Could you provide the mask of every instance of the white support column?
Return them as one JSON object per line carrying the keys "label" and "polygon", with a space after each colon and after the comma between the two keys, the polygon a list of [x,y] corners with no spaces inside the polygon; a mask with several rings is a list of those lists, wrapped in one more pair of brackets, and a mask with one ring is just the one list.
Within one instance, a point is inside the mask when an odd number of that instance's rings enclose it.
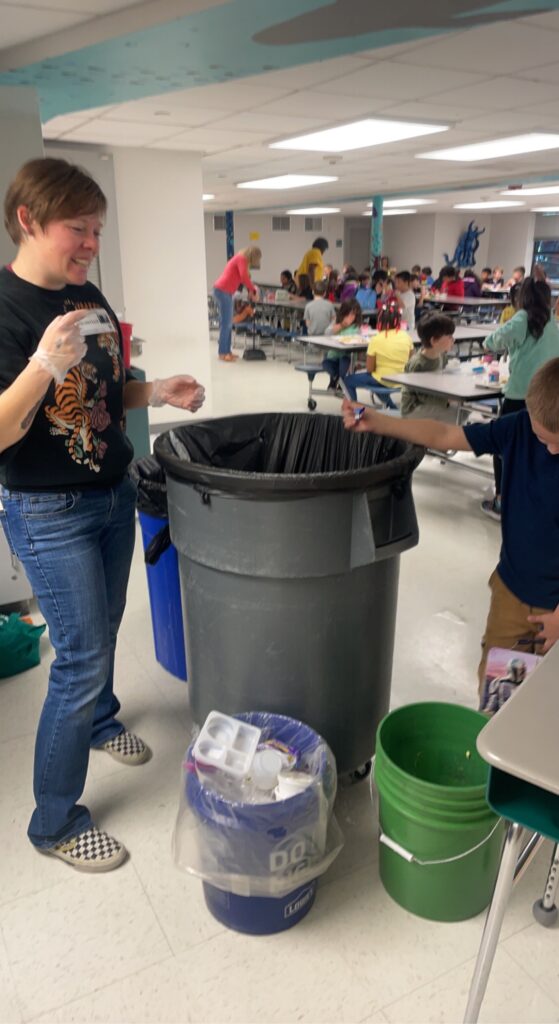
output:
{"label": "white support column", "polygon": [[[35,90],[27,87],[0,86],[0,192],[2,201],[8,186],[20,166],[28,160],[43,157],[42,134],[38,100]],[[9,263],[15,254],[15,248],[4,229],[2,224],[0,231],[0,266]]]}
{"label": "white support column", "polygon": [[[134,333],[147,341],[142,354],[134,360],[146,373],[148,379],[180,373],[189,373],[205,385],[207,397],[201,416],[211,413],[211,370],[207,303],[201,162],[200,154],[157,150],[120,148],[113,151],[126,320],[134,324]],[[165,405],[150,411],[150,422],[189,421],[192,415]]]}

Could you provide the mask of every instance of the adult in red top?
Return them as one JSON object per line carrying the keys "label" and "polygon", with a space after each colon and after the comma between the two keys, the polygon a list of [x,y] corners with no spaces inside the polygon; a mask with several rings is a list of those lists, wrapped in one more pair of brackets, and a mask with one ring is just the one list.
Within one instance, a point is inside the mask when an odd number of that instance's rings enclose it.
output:
{"label": "adult in red top", "polygon": [[220,326],[218,352],[220,360],[228,362],[235,361],[237,357],[231,352],[231,344],[233,313],[233,296],[242,284],[246,287],[253,298],[257,298],[258,290],[251,279],[249,270],[260,268],[262,253],[258,247],[251,246],[241,250],[229,260],[220,276],[215,282],[213,291],[219,312]]}

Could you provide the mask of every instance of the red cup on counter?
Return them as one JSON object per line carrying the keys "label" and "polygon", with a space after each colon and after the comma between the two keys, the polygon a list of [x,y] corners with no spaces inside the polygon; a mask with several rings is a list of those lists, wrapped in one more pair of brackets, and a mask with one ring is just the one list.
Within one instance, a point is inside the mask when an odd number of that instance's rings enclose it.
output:
{"label": "red cup on counter", "polygon": [[133,326],[131,323],[123,321],[119,321],[122,335],[123,345],[123,360],[125,368],[130,368],[131,364],[131,343],[133,330]]}

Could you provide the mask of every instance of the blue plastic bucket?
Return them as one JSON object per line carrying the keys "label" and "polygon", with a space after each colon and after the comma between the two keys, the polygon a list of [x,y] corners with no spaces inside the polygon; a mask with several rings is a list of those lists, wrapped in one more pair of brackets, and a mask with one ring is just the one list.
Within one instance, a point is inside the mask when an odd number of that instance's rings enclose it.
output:
{"label": "blue plastic bucket", "polygon": [[[189,771],[186,778],[187,800],[202,826],[199,835],[209,874],[239,875],[242,879],[237,887],[233,882],[227,890],[204,881],[204,892],[207,905],[212,915],[229,928],[251,934],[270,934],[290,928],[297,923],[311,910],[316,894],[317,878],[297,885],[298,871],[308,867],[310,858],[318,859],[324,851],[322,829],[324,810],[320,788],[313,786],[286,800],[263,804],[231,803],[202,784],[195,771]],[[323,741],[311,728],[285,716],[255,712],[235,716],[260,728],[271,726],[271,737],[290,747],[296,746],[301,755],[312,752]],[[293,889],[281,897],[242,894],[246,876],[271,877],[275,874],[283,879],[293,876]],[[324,789],[327,796],[330,782],[327,776],[328,764],[326,758],[322,767]],[[191,749],[187,759],[191,762]]]}
{"label": "blue plastic bucket", "polygon": [[[187,674],[184,633],[177,552],[172,543],[154,565],[146,565],[147,577],[156,660],[168,671],[182,680],[187,680]],[[164,527],[168,521],[140,511],[138,514],[142,533],[144,552],[153,539]]]}

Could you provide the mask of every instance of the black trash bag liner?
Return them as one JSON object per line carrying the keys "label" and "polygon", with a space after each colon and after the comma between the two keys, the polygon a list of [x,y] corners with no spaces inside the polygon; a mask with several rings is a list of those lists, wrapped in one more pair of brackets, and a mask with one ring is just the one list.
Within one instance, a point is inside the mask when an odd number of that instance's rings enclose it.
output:
{"label": "black trash bag liner", "polygon": [[145,564],[154,565],[159,561],[159,559],[170,546],[171,542],[169,524],[167,523],[152,539],[145,550],[144,557]]}
{"label": "black trash bag liner", "polygon": [[154,444],[154,453],[167,474],[205,489],[262,498],[270,494],[294,498],[323,491],[359,491],[385,483],[408,480],[423,457],[424,450],[408,443],[367,433],[355,433],[345,430],[341,416],[296,413],[260,413],[213,419],[178,427],[159,436]]}
{"label": "black trash bag liner", "polygon": [[156,458],[149,456],[134,461],[129,468],[129,475],[137,487],[138,491],[136,505],[138,510],[158,518],[168,518],[166,482],[165,474],[160,464]]}

